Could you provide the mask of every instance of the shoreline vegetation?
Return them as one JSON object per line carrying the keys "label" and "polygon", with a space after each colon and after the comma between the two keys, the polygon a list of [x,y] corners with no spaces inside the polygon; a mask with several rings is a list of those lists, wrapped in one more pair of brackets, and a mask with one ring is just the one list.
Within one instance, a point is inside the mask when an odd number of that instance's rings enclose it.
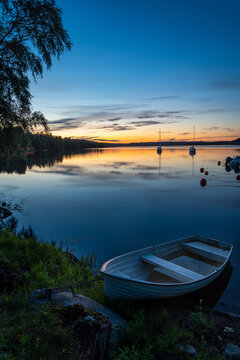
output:
{"label": "shoreline vegetation", "polygon": [[155,308],[142,303],[120,301],[110,302],[105,296],[103,286],[103,279],[99,272],[95,256],[87,255],[76,261],[73,254],[69,256],[69,249],[63,249],[55,244],[41,242],[35,236],[31,228],[21,230],[16,233],[16,222],[10,218],[7,223],[1,223],[0,236],[0,305],[1,309],[0,324],[2,330],[0,334],[0,360],[18,360],[93,359],[82,349],[79,354],[81,339],[69,328],[69,318],[66,322],[61,315],[70,309],[48,303],[40,305],[33,304],[30,299],[30,295],[33,290],[45,288],[62,289],[71,289],[71,293],[78,293],[86,296],[113,310],[125,319],[128,323],[129,327],[119,340],[117,345],[111,347],[106,358],[112,360],[165,360],[178,359],[219,360],[228,359],[227,351],[239,349],[240,329],[240,318],[228,315],[203,307],[204,300],[200,300],[198,305],[193,308],[169,307],[161,305]]}

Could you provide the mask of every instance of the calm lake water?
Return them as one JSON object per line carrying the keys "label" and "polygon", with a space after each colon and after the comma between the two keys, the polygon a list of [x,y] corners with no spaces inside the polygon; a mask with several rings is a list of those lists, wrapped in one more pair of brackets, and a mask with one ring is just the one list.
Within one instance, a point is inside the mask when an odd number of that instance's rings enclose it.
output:
{"label": "calm lake water", "polygon": [[[85,252],[96,253],[98,259],[103,261],[120,254],[139,248],[195,234],[199,234],[232,243],[234,250],[231,260],[233,267],[232,277],[220,301],[238,307],[240,297],[240,183],[236,178],[234,171],[227,172],[223,164],[226,157],[240,155],[240,148],[234,147],[197,147],[197,154],[193,157],[189,156],[188,148],[164,148],[161,157],[157,154],[155,148],[117,148],[86,151],[77,155],[54,158],[45,153],[40,153],[28,157],[27,164],[23,161],[2,168],[0,176],[0,192],[6,198],[17,202],[24,200],[25,215],[17,215],[20,225],[31,225],[39,238],[49,241],[53,240],[60,244],[61,242],[73,249],[76,257]],[[200,187],[200,180],[204,176],[207,180],[206,187]],[[201,174],[199,170],[202,167],[209,172],[208,176]],[[217,166],[220,159],[221,165]]]}

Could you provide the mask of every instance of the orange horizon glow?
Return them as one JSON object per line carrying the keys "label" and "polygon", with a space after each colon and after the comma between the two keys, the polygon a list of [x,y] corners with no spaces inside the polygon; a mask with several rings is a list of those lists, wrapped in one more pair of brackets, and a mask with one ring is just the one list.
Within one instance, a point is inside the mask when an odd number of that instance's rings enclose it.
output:
{"label": "orange horizon glow", "polygon": [[[144,131],[141,128],[141,131],[125,131],[123,135],[121,132],[113,132],[109,133],[103,132],[98,132],[90,130],[84,129],[79,130],[81,131],[64,130],[54,131],[50,132],[55,136],[60,136],[64,138],[69,138],[76,139],[93,141],[98,142],[103,142],[115,144],[120,143],[130,143],[153,142],[159,142],[158,130],[154,131],[152,129]],[[236,139],[240,137],[240,135],[238,132],[230,134],[225,132],[219,132],[212,134],[205,131],[199,131],[198,136],[195,136],[195,141],[204,141],[208,142],[223,141],[231,141]],[[179,135],[179,132],[165,131],[162,135],[161,139],[162,143],[167,142],[192,142],[193,138],[190,132],[187,136]]]}

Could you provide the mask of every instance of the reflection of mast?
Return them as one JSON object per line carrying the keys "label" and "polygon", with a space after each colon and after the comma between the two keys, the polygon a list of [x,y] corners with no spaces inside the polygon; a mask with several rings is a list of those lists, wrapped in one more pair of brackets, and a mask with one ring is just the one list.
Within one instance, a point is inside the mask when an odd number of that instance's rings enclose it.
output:
{"label": "reflection of mast", "polygon": [[194,155],[192,155],[192,175],[194,178]]}
{"label": "reflection of mast", "polygon": [[159,153],[159,176],[161,172],[161,153]]}

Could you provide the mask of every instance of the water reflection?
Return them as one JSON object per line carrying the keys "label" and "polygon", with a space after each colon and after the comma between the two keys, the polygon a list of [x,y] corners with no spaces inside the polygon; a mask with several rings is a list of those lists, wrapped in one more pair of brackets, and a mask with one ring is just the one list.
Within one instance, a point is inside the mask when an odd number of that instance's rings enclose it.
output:
{"label": "water reflection", "polygon": [[[0,173],[14,174],[25,174],[27,170],[31,170],[34,166],[41,168],[52,167],[58,163],[62,163],[64,159],[70,159],[77,154],[71,154],[53,153],[42,151],[37,151],[37,152],[24,156],[20,157],[16,157],[6,158],[0,157]],[[103,149],[83,149],[78,155],[82,156],[91,153],[101,153]]]}
{"label": "water reflection", "polygon": [[[240,271],[238,264],[240,256],[239,234],[240,200],[239,194],[240,184],[233,171],[225,172],[225,166],[218,163],[224,164],[227,156],[236,156],[238,149],[225,147],[207,148],[198,147],[195,157],[189,157],[188,148],[180,147],[178,148],[164,148],[162,154],[158,155],[155,148],[119,148],[95,150],[68,156],[39,153],[25,159],[23,163],[12,160],[12,164],[1,163],[0,190],[7,198],[14,197],[15,204],[25,198],[24,207],[29,216],[18,216],[21,225],[31,225],[41,239],[48,241],[54,240],[59,244],[67,239],[83,239],[74,244],[75,255],[80,256],[84,251],[96,253],[98,259],[102,261],[133,250],[191,235],[198,234],[234,244],[232,259],[234,270],[228,286],[223,297],[238,304],[240,295],[239,281]],[[208,180],[205,187],[200,187],[200,180],[203,176]],[[201,166],[209,172],[207,176],[200,173]]]}

